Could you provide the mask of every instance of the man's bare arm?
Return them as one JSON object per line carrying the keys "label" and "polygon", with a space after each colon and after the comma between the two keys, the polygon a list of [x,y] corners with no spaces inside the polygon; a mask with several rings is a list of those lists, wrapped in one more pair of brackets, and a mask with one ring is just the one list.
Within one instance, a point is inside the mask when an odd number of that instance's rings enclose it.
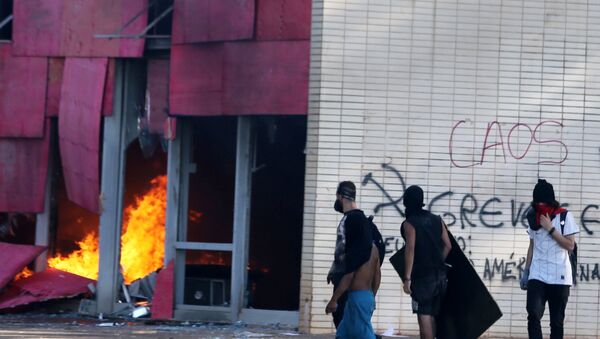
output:
{"label": "man's bare arm", "polygon": [[413,226],[410,223],[406,222],[404,223],[406,239],[405,262],[404,283],[403,288],[406,294],[411,294],[411,281],[412,270],[414,262],[414,254],[416,242],[416,232]]}
{"label": "man's bare arm", "polygon": [[337,302],[342,295],[348,290],[354,278],[355,272],[351,272],[344,275],[341,280],[338,286],[334,292],[331,298],[326,307],[326,314],[334,312],[337,308]]}
{"label": "man's bare arm", "polygon": [[445,223],[442,220],[442,234],[443,250],[442,255],[443,253],[443,260],[445,261],[448,255],[451,250],[451,244]]}

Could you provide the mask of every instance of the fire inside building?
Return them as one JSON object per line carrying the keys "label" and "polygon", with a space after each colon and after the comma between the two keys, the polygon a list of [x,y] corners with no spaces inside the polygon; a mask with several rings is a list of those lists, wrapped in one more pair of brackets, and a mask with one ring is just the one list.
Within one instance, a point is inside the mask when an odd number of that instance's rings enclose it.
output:
{"label": "fire inside building", "polygon": [[50,299],[84,295],[81,311],[90,314],[124,314],[138,307],[147,307],[153,318],[262,322],[298,325],[307,123],[311,0],[0,0],[0,228],[2,261],[11,263],[0,271],[0,309],[6,310]]}

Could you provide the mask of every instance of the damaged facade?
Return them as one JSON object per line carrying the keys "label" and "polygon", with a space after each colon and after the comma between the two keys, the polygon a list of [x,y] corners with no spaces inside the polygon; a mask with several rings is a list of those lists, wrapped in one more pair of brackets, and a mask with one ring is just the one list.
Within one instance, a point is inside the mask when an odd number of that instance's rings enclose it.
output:
{"label": "damaged facade", "polygon": [[[399,228],[403,219],[402,194],[413,183],[425,188],[427,207],[443,218],[505,315],[488,331],[489,336],[526,336],[525,295],[518,286],[528,242],[523,218],[538,176],[552,182],[559,198],[573,212],[580,228],[577,286],[572,288],[564,326],[568,336],[593,337],[600,335],[598,226],[600,222],[598,174],[600,69],[600,7],[588,1],[543,1],[235,0],[23,0],[0,2],[0,235],[7,241],[47,248],[29,268],[36,274],[23,269],[41,250],[30,246],[7,272],[0,303],[48,297],[36,290],[37,279],[56,279],[56,269],[91,279],[80,280],[60,296],[87,294],[81,310],[92,314],[117,314],[124,310],[124,285],[133,304],[148,305],[154,318],[289,324],[311,333],[332,333],[334,324],[323,312],[332,289],[325,280],[332,258],[338,214],[331,209],[339,180],[353,180],[359,186],[358,203],[380,226],[389,254],[402,246]],[[419,329],[398,277],[386,259],[373,322],[376,330],[415,334]]]}
{"label": "damaged facade", "polygon": [[[51,0],[0,1],[0,234],[8,249],[2,253],[13,265],[0,272],[4,281],[0,295],[0,307],[5,309],[51,299],[85,294],[80,311],[89,314],[131,314],[141,316],[150,311],[153,318],[298,324],[306,122],[308,95],[311,1],[259,0]],[[23,259],[12,258],[20,249],[13,246],[23,246]],[[39,283],[50,287],[40,292]]]}

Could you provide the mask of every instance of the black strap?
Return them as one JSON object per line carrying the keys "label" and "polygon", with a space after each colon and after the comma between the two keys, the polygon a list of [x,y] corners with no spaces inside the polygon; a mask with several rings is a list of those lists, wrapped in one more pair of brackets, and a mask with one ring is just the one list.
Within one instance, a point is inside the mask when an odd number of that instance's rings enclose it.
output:
{"label": "black strap", "polygon": [[568,212],[569,211],[564,211],[560,213],[560,220],[561,230],[561,234],[564,235],[564,229],[566,216]]}

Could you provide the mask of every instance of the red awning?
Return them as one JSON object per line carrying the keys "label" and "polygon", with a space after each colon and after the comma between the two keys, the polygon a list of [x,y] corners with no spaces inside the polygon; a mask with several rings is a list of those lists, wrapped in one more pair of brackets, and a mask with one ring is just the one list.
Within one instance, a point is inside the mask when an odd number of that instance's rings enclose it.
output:
{"label": "red awning", "polygon": [[11,44],[0,44],[0,137],[31,137],[42,138],[44,134],[44,114],[46,102],[46,78],[48,65],[46,58],[30,57],[15,57],[11,55],[12,49]]}
{"label": "red awning", "polygon": [[13,15],[13,42],[16,55],[39,56],[117,57],[142,57],[144,48],[144,39],[108,39],[94,37],[98,34],[115,34],[140,12],[141,14],[120,34],[140,34],[147,25],[147,10],[148,0],[20,0],[14,2]]}
{"label": "red awning", "polygon": [[44,208],[45,188],[47,177],[49,150],[50,124],[47,121],[43,139],[25,138],[0,138],[0,211],[9,212],[43,212]]}
{"label": "red awning", "polygon": [[309,40],[311,29],[311,0],[257,0],[256,36],[257,40]]}
{"label": "red awning", "polygon": [[254,29],[255,7],[255,0],[175,0],[174,4],[172,36],[172,40],[174,44],[178,44],[213,41],[226,41],[248,39],[253,37]]}
{"label": "red awning", "polygon": [[59,119],[59,141],[63,170],[67,192],[69,199],[92,212],[99,213],[99,191],[100,187],[99,170],[99,161],[101,114],[108,59],[96,58],[66,58],[61,95]]}

